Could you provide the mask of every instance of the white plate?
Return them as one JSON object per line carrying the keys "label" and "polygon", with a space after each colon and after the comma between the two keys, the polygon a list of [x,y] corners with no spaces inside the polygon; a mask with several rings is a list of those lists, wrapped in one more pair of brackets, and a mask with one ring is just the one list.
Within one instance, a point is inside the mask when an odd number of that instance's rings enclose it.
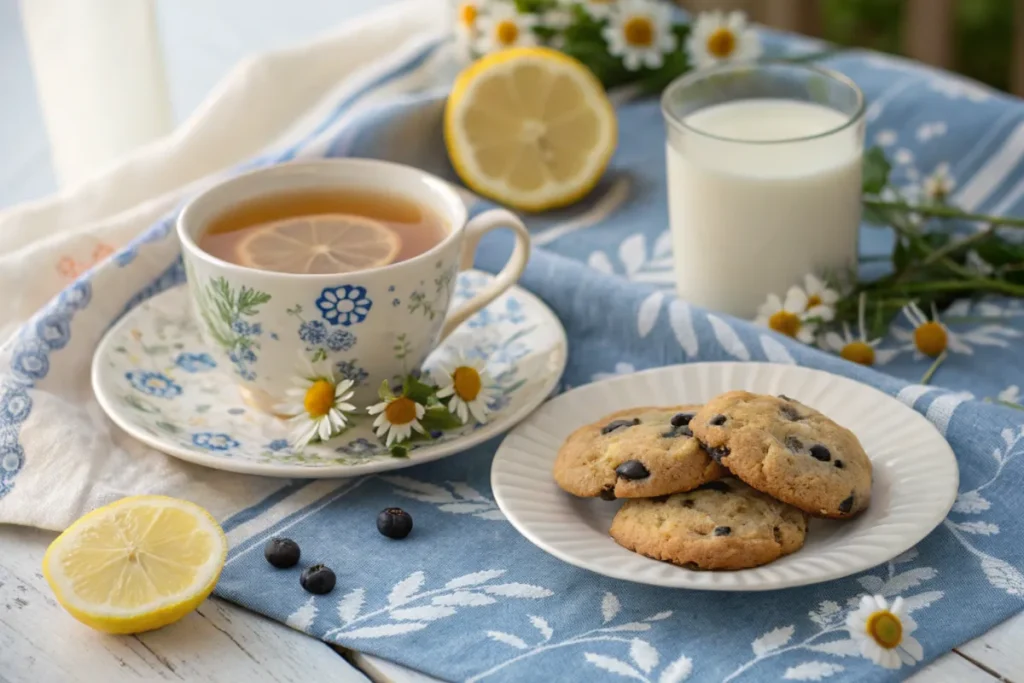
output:
{"label": "white plate", "polygon": [[[221,373],[205,348],[190,313],[187,290],[181,286],[161,294],[136,307],[111,328],[98,347],[93,360],[92,381],[97,400],[111,419],[133,437],[165,453],[211,468],[257,475],[306,478],[347,477],[413,466],[460,452],[510,429],[549,396],[562,375],[568,353],[564,328],[549,307],[527,291],[515,286],[461,326],[426,360],[425,368],[458,354],[484,359],[498,390],[487,425],[469,425],[445,433],[433,442],[412,442],[408,458],[394,458],[373,435],[370,416],[362,416],[349,430],[325,443],[294,450],[287,445],[288,429],[285,422],[256,412],[243,402],[231,375]],[[468,299],[492,281],[493,276],[476,270],[460,273],[454,296],[455,303]]]}
{"label": "white plate", "polygon": [[[763,591],[817,583],[864,571],[898,555],[919,542],[943,520],[953,504],[959,486],[956,458],[946,441],[923,416],[893,398],[869,386],[825,372],[792,366],[754,363],[697,363],[656,369],[580,387],[550,401],[510,433],[500,447],[492,464],[492,485],[496,501],[514,527],[537,546],[568,563],[615,578],[660,586],[708,590]],[[821,411],[856,434],[873,462],[874,477],[870,509],[849,521],[812,520],[803,549],[758,568],[733,571],[693,571],[643,557],[618,546],[607,533],[620,503],[574,497],[557,487],[551,474],[555,454],[565,438],[578,427],[616,410],[639,405],[702,403],[727,390],[742,390],[768,394],[785,394]]]}

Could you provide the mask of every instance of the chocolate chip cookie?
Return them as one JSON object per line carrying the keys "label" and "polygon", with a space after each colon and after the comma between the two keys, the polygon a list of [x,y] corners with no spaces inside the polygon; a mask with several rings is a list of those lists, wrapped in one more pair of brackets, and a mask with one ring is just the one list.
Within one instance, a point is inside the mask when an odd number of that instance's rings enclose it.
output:
{"label": "chocolate chip cookie", "polygon": [[750,486],[813,515],[832,518],[851,517],[866,508],[870,501],[872,478],[871,462],[854,434],[817,411],[789,397],[778,397],[734,391],[720,395],[701,408],[691,422],[691,429],[713,458]]}
{"label": "chocolate chip cookie", "polygon": [[696,490],[660,498],[627,501],[615,516],[609,533],[619,544],[635,552],[655,559],[668,561],[692,569],[741,569],[762,565],[795,551],[803,545],[807,528],[807,518],[802,511],[755,490],[735,479],[727,478],[707,483]]}
{"label": "chocolate chip cookie", "polygon": [[649,497],[689,490],[725,475],[725,471],[709,458],[690,430],[689,423],[699,406],[689,405],[670,407],[638,407],[615,412],[594,423],[582,427],[569,436],[559,451],[554,466],[554,477],[559,486],[568,492],[581,497],[601,496],[608,499]]}

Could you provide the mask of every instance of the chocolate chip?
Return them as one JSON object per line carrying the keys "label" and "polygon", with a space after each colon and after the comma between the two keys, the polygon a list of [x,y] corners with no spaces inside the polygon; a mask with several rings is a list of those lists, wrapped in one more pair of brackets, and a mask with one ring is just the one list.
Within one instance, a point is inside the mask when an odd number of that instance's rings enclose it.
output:
{"label": "chocolate chip", "polygon": [[629,480],[635,480],[644,479],[650,476],[649,470],[638,460],[630,460],[622,463],[615,470],[617,475],[621,478]]}
{"label": "chocolate chip", "polygon": [[723,446],[721,447],[716,447],[706,448],[709,455],[716,463],[721,463],[722,459],[730,454],[730,448]]}
{"label": "chocolate chip", "polygon": [[684,425],[682,426],[676,427],[660,435],[664,438],[675,438],[683,436],[688,437],[693,437],[693,432],[689,426]]}
{"label": "chocolate chip", "polygon": [[616,496],[614,491],[614,487],[610,487],[602,490],[599,495],[600,498],[606,501],[612,501],[616,500]]}
{"label": "chocolate chip", "polygon": [[802,451],[804,447],[803,443],[796,437],[792,436],[787,436],[785,440],[785,446],[790,450],[796,453]]}
{"label": "chocolate chip", "polygon": [[637,418],[630,420],[616,420],[609,423],[601,429],[601,434],[607,434],[617,430],[626,428],[640,424],[640,420]]}
{"label": "chocolate chip", "polygon": [[779,394],[778,397],[779,398],[786,401],[793,402],[796,400],[784,394]]}
{"label": "chocolate chip", "polygon": [[804,418],[797,409],[791,405],[785,404],[780,407],[780,411],[783,417],[792,421],[798,421]]}
{"label": "chocolate chip", "polygon": [[694,413],[678,413],[672,417],[670,421],[673,427],[680,427],[688,425],[694,416]]}
{"label": "chocolate chip", "polygon": [[833,463],[836,468],[843,469],[844,467],[844,462],[838,459]]}
{"label": "chocolate chip", "polygon": [[719,480],[707,482],[698,487],[698,490],[713,490],[725,493],[729,492],[730,488],[726,482]]}
{"label": "chocolate chip", "polygon": [[773,534],[774,540],[778,543],[782,543],[782,536],[780,528],[776,525],[773,529]]}
{"label": "chocolate chip", "polygon": [[815,445],[811,447],[809,452],[812,457],[823,462],[829,462],[831,459],[831,454],[828,448],[822,445]]}
{"label": "chocolate chip", "polygon": [[727,419],[725,415],[719,414],[711,418],[709,424],[713,426],[719,426],[724,425]]}
{"label": "chocolate chip", "polygon": [[689,499],[685,499],[687,500],[682,501],[682,507],[687,508],[693,508],[694,506],[694,501]]}
{"label": "chocolate chip", "polygon": [[854,496],[851,492],[851,495],[840,503],[838,508],[839,512],[846,514],[852,510],[854,500]]}
{"label": "chocolate chip", "polygon": [[713,533],[714,536],[727,536],[731,534],[731,527],[727,526],[719,526],[714,528]]}

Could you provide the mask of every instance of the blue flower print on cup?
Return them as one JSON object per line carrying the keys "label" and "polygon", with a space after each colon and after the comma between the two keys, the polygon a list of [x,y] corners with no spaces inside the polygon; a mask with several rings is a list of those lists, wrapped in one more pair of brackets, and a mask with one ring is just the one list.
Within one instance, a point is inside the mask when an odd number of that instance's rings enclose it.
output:
{"label": "blue flower print on cup", "polygon": [[195,446],[212,451],[218,451],[222,452],[237,448],[240,444],[229,435],[224,433],[202,432],[192,434],[192,441]]}
{"label": "blue flower print on cup", "polygon": [[135,389],[152,396],[162,398],[174,398],[182,393],[182,388],[167,376],[161,373],[141,370],[133,370],[126,373],[125,377]]}
{"label": "blue flower print on cup", "polygon": [[30,413],[33,405],[31,398],[25,390],[19,387],[6,387],[0,395],[0,427],[13,427],[20,424],[26,420]]}
{"label": "blue flower print on cup", "polygon": [[25,340],[16,347],[11,366],[12,370],[19,376],[29,382],[42,379],[48,374],[49,368],[48,348],[44,343],[37,340]]}
{"label": "blue flower print on cup", "polygon": [[372,301],[368,298],[365,287],[352,285],[343,285],[335,288],[325,288],[316,302],[323,318],[333,325],[349,326],[363,322],[367,316],[372,306]]}
{"label": "blue flower print on cup", "polygon": [[36,335],[52,350],[64,349],[70,338],[70,315],[63,311],[53,311],[43,316],[36,324]]}
{"label": "blue flower print on cup", "polygon": [[174,362],[176,366],[189,373],[197,373],[206,372],[215,368],[217,364],[208,353],[198,353],[182,352],[176,358]]}
{"label": "blue flower print on cup", "polygon": [[285,439],[275,439],[268,443],[266,446],[267,449],[273,452],[278,452],[287,449],[289,446],[289,442]]}
{"label": "blue flower print on cup", "polygon": [[131,245],[116,253],[114,257],[114,261],[117,266],[122,268],[130,264],[136,257],[138,253],[138,247],[134,245]]}
{"label": "blue flower print on cup", "polygon": [[85,308],[91,300],[91,286],[89,282],[85,281],[81,281],[73,284],[61,292],[58,301],[58,305],[65,310],[81,310]]}
{"label": "blue flower print on cup", "polygon": [[360,386],[368,379],[369,375],[367,371],[357,365],[355,360],[347,360],[345,361],[339,361],[335,366],[336,371],[341,378],[351,380],[355,386]]}
{"label": "blue flower print on cup", "polygon": [[0,476],[12,476],[21,470],[24,462],[24,454],[23,449],[17,444],[0,448]]}
{"label": "blue flower print on cup", "polygon": [[363,455],[371,453],[375,450],[375,446],[365,438],[359,438],[337,448],[336,451],[350,455]]}
{"label": "blue flower print on cup", "polygon": [[356,342],[356,337],[350,331],[340,330],[333,330],[326,340],[327,347],[332,351],[337,352],[350,350]]}
{"label": "blue flower print on cup", "polygon": [[317,346],[321,345],[326,341],[327,335],[327,329],[323,322],[319,321],[311,321],[309,322],[304,322],[300,325],[299,332],[300,339],[311,346]]}

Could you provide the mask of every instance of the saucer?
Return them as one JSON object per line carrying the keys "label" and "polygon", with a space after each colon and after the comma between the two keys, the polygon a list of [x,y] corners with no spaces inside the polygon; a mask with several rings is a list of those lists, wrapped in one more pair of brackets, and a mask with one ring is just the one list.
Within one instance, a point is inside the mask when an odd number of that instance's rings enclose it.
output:
{"label": "saucer", "polygon": [[[582,386],[552,399],[511,432],[498,449],[492,465],[491,480],[495,500],[511,524],[530,541],[561,560],[610,577],[657,586],[706,590],[745,591],[773,590],[833,580],[872,568],[910,549],[944,520],[957,495],[959,475],[956,459],[948,443],[926,418],[891,396],[855,380],[808,368],[764,363],[695,363],[655,369]],[[762,567],[730,571],[694,571],[638,555],[617,544],[607,533],[622,501],[577,498],[559,489],[550,473],[559,447],[573,430],[617,410],[640,405],[700,404],[725,391],[741,389],[770,395],[785,394],[815,408],[855,433],[873,463],[872,499],[869,508],[850,520],[811,519],[803,548]]]}
{"label": "saucer", "polygon": [[[555,314],[534,295],[515,285],[451,334],[426,360],[425,370],[459,354],[483,360],[498,389],[489,421],[483,425],[471,424],[446,432],[436,440],[408,444],[408,458],[393,457],[372,433],[372,417],[358,415],[350,429],[327,442],[294,449],[289,445],[287,423],[250,408],[243,400],[231,374],[221,370],[206,349],[192,317],[188,292],[184,286],[167,291],[136,307],[110,329],[95,352],[92,367],[92,385],[101,407],[118,426],[147,445],[183,460],[221,470],[268,476],[305,478],[346,477],[404,468],[455,454],[508,430],[541,404],[555,388],[565,367],[567,352],[566,332]],[[494,280],[492,275],[478,271],[461,272],[453,298],[455,305],[472,297]]]}

